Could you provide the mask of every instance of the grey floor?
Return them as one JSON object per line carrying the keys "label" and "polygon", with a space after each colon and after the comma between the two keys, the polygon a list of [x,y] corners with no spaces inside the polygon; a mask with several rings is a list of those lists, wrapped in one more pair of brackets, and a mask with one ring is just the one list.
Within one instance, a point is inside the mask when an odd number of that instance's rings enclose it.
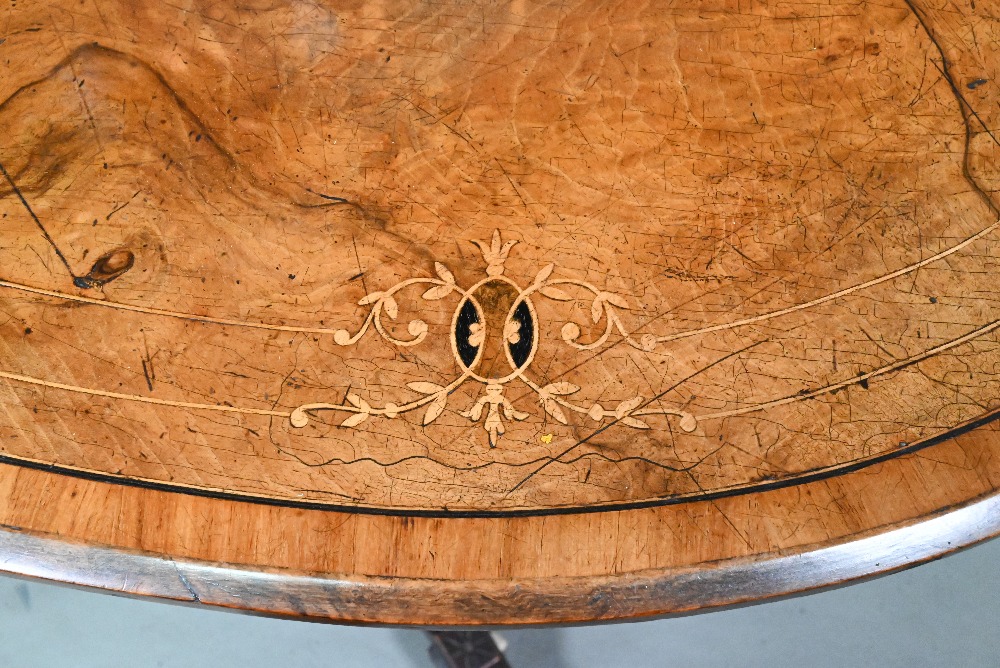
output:
{"label": "grey floor", "polygon": [[[1000,580],[997,576],[1000,541],[994,541],[931,564],[865,583],[803,597],[734,610],[650,622],[560,629],[507,631],[501,634],[509,643],[507,654],[514,668],[709,666],[1000,666]],[[430,667],[426,639],[417,631],[342,627],[257,618],[238,614],[136,600],[0,576],[0,664],[3,668],[183,666],[189,668],[324,666],[337,667]]]}

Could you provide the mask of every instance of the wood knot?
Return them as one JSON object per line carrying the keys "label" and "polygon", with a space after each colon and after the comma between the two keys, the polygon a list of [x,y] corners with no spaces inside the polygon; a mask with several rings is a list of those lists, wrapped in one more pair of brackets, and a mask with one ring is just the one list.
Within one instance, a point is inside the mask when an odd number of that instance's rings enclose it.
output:
{"label": "wood knot", "polygon": [[74,278],[74,284],[78,287],[86,289],[102,286],[118,278],[131,269],[135,261],[135,255],[128,249],[117,249],[103,255],[95,261],[87,275]]}

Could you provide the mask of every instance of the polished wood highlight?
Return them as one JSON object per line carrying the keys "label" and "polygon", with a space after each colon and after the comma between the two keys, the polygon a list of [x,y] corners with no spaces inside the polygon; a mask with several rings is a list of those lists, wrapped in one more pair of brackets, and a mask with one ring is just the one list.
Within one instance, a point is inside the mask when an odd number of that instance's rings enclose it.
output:
{"label": "polished wood highlight", "polygon": [[13,4],[2,11],[0,117],[0,520],[5,570],[137,593],[284,615],[374,623],[456,625],[584,621],[670,613],[765,598],[902,567],[995,534],[998,291],[992,277],[998,240],[996,43],[1000,33],[991,1],[958,9],[925,2],[612,4],[228,1],[171,4],[94,0]]}

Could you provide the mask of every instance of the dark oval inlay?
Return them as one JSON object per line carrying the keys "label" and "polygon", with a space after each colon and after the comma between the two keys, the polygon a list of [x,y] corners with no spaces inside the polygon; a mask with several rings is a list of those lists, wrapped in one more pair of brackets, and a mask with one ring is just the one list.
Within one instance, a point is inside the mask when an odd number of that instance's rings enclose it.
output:
{"label": "dark oval inlay", "polygon": [[456,352],[465,368],[474,371],[478,377],[489,380],[506,378],[524,368],[530,361],[537,342],[536,326],[531,305],[527,299],[521,299],[521,289],[505,279],[491,279],[480,284],[466,300],[460,303],[453,334]]}
{"label": "dark oval inlay", "polygon": [[455,326],[454,334],[456,347],[459,356],[466,368],[471,367],[477,356],[480,347],[471,345],[469,340],[472,333],[472,324],[481,324],[481,319],[472,301],[467,299],[462,303]]}
{"label": "dark oval inlay", "polygon": [[526,301],[521,301],[514,310],[512,319],[519,324],[516,341],[508,341],[508,345],[514,365],[519,369],[527,363],[532,352],[534,333],[534,324],[529,307]]}

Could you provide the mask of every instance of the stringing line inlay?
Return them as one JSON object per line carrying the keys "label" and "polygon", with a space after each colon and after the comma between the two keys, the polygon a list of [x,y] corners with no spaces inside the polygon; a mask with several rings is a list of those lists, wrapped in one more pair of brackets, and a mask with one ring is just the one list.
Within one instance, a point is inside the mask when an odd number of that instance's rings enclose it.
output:
{"label": "stringing line inlay", "polygon": [[595,324],[605,319],[604,332],[592,342],[580,342],[581,327],[569,321],[560,329],[563,342],[581,351],[600,349],[615,332],[631,347],[650,353],[661,343],[758,323],[826,303],[906,275],[928,265],[943,260],[995,231],[1000,225],[1000,220],[945,250],[890,273],[801,304],[738,320],[661,336],[646,333],[637,339],[624,325],[616,309],[629,309],[626,299],[581,280],[553,277],[555,263],[544,266],[525,289],[504,276],[506,258],[517,241],[503,241],[498,229],[489,244],[473,241],[483,255],[486,276],[466,290],[458,285],[452,272],[440,262],[435,263],[436,277],[406,279],[388,289],[368,294],[357,303],[371,307],[361,327],[353,334],[345,329],[299,327],[213,318],[68,294],[0,279],[0,287],[87,304],[206,323],[286,332],[331,335],[338,346],[354,346],[371,327],[384,339],[397,347],[414,347],[425,340],[429,326],[420,318],[408,322],[409,339],[398,339],[388,331],[381,318],[396,319],[399,309],[396,295],[410,286],[427,286],[421,297],[425,301],[439,301],[455,293],[460,299],[452,317],[451,346],[460,374],[446,386],[422,380],[406,384],[420,398],[374,406],[357,393],[348,393],[345,403],[306,403],[290,411],[169,400],[71,385],[0,370],[0,377],[15,382],[100,397],[180,408],[286,418],[294,428],[304,428],[315,411],[335,411],[351,413],[339,426],[355,429],[373,415],[391,419],[425,407],[421,420],[425,426],[437,419],[447,407],[448,396],[469,380],[483,384],[482,394],[460,414],[474,422],[482,421],[491,448],[496,446],[505,430],[503,419],[524,421],[530,414],[518,410],[504,393],[506,385],[518,379],[535,393],[544,412],[562,424],[568,424],[565,410],[578,413],[600,423],[650,430],[651,425],[640,418],[654,415],[675,417],[681,430],[694,433],[700,422],[742,415],[816,397],[893,372],[976,339],[1000,328],[1000,320],[995,320],[937,346],[848,379],[794,395],[729,410],[696,415],[680,408],[654,407],[641,395],[620,401],[613,410],[596,403],[586,407],[568,399],[582,388],[566,381],[539,385],[527,375],[538,346],[538,315],[531,298],[536,295],[555,301],[573,301],[566,289],[579,288],[592,295],[591,314]]}

